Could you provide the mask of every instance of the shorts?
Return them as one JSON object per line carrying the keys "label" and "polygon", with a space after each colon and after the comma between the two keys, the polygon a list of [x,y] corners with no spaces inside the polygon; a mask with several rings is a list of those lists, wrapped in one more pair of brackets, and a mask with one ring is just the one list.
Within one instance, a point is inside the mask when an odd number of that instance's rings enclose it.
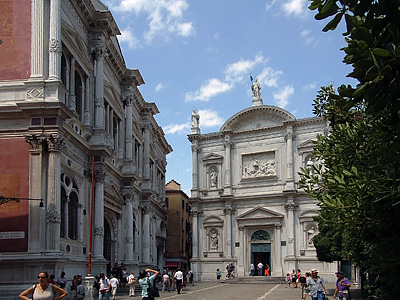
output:
{"label": "shorts", "polygon": [[292,282],[296,282],[297,280],[297,278],[292,278]]}
{"label": "shorts", "polygon": [[217,275],[217,279],[220,279],[221,277],[221,275]]}
{"label": "shorts", "polygon": [[112,295],[115,295],[117,291],[117,287],[112,287]]}

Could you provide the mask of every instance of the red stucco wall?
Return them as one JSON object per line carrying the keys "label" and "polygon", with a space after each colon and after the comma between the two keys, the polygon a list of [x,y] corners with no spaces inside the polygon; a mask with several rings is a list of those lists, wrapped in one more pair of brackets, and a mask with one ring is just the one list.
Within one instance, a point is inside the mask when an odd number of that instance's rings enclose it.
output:
{"label": "red stucco wall", "polygon": [[[12,139],[0,139],[0,195],[7,197],[29,198],[29,146],[22,137]],[[21,201],[19,202],[10,202],[0,205],[0,252],[26,252],[28,248],[28,232],[29,210],[29,201]],[[24,231],[24,238],[16,238],[10,239],[5,237],[14,232],[18,232],[19,237]]]}
{"label": "red stucco wall", "polygon": [[31,40],[31,1],[21,0],[0,0],[0,38],[1,42],[0,47],[0,80],[28,79],[30,75]]}

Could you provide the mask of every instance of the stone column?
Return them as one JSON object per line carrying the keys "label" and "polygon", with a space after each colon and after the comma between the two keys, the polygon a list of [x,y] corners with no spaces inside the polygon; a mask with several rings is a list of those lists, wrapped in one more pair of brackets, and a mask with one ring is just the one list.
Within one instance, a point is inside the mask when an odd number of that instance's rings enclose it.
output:
{"label": "stone column", "polygon": [[230,136],[226,135],[224,138],[225,156],[224,172],[225,174],[224,194],[227,195],[228,193],[228,195],[232,194],[231,187],[231,149],[232,145]]}
{"label": "stone column", "polygon": [[195,139],[192,143],[191,150],[192,148],[192,190],[193,190],[195,194],[192,194],[192,197],[197,197],[198,181],[198,151],[199,153],[198,141],[196,140]]}
{"label": "stone column", "polygon": [[241,273],[243,276],[247,275],[243,272],[245,272],[246,266],[246,256],[247,250],[246,252],[247,246],[245,246],[244,231],[244,226],[239,226],[240,245],[240,248],[238,248],[242,250],[239,250],[241,255],[240,256],[239,266],[238,266],[241,271]]}
{"label": "stone column", "polygon": [[94,170],[95,182],[95,190],[94,213],[94,234],[93,251],[95,259],[99,259],[103,258],[103,252],[104,230],[104,181],[106,174],[102,167]]}
{"label": "stone column", "polygon": [[233,211],[232,207],[228,206],[227,205],[224,209],[225,219],[226,226],[225,226],[226,246],[226,251],[223,251],[226,253],[226,257],[229,258],[233,257],[232,256],[232,219]]}
{"label": "stone column", "polygon": [[151,206],[147,205],[143,207],[143,228],[142,232],[143,244],[143,263],[146,264],[150,264],[150,218]]}
{"label": "stone column", "polygon": [[129,263],[133,263],[133,251],[134,253],[133,240],[134,235],[133,232],[134,228],[133,227],[133,205],[134,197],[133,193],[128,192],[124,194],[125,198],[125,211],[124,209],[125,215],[126,226],[125,237],[125,241],[124,245],[126,257],[125,261],[129,264]]}
{"label": "stone column", "polygon": [[60,213],[61,209],[61,182],[60,175],[61,165],[59,148],[60,148],[62,142],[62,138],[60,135],[56,136],[50,135],[46,140],[48,146],[49,156],[48,160],[47,187],[47,217],[46,215],[47,223],[46,230],[47,234],[46,236],[47,250],[60,251],[60,231],[61,217]]}
{"label": "stone column", "polygon": [[117,241],[116,240],[117,254],[117,261],[121,261],[125,260],[124,254],[124,250],[126,251],[125,245],[125,241],[122,240],[122,218],[121,214],[117,214],[116,219],[117,217],[117,233],[116,237]]}
{"label": "stone column", "polygon": [[45,50],[48,48],[45,45],[45,37],[44,33],[45,29],[45,0],[32,0],[31,7],[32,18],[31,27],[31,74],[30,79],[45,79],[45,71],[44,67],[45,55]]}
{"label": "stone column", "polygon": [[144,167],[143,178],[149,180],[150,178],[150,154],[150,127],[151,126],[147,125],[145,126],[144,127],[144,146],[143,161]]}
{"label": "stone column", "polygon": [[49,52],[49,80],[59,80],[61,77],[61,58],[62,54],[61,33],[61,9],[60,0],[50,0],[50,29]]}
{"label": "stone column", "polygon": [[287,256],[291,257],[295,255],[295,251],[294,246],[295,241],[294,236],[295,236],[294,227],[294,214],[295,206],[292,195],[291,197],[290,195],[288,198],[287,205],[286,203],[285,208],[287,211],[287,240]]}
{"label": "stone column", "polygon": [[90,88],[90,81],[88,76],[85,81],[85,95],[84,102],[83,121],[83,125],[86,126],[90,126],[91,124],[90,103],[90,91],[89,86]]}
{"label": "stone column", "polygon": [[64,209],[64,213],[62,217],[64,221],[63,224],[63,233],[64,233],[63,237],[68,238],[69,222],[68,218],[69,212],[69,206],[68,204],[70,200],[69,201],[69,197],[67,197],[66,201],[61,203]]}
{"label": "stone column", "polygon": [[281,229],[282,225],[279,223],[275,225],[275,230],[274,234],[275,238],[274,237],[275,253],[274,257],[276,261],[272,263],[275,267],[276,268],[272,269],[273,276],[283,276],[282,260],[282,256],[281,237]]}
{"label": "stone column", "polygon": [[293,138],[294,140],[293,126],[289,124],[286,128],[286,133],[285,137],[286,145],[286,154],[287,168],[286,172],[287,174],[285,190],[294,190],[295,188],[294,175],[293,152]]}
{"label": "stone column", "polygon": [[70,75],[70,84],[68,102],[68,106],[72,111],[76,111],[76,103],[75,84],[75,58],[71,58]]}
{"label": "stone column", "polygon": [[106,54],[106,51],[104,43],[104,36],[100,33],[96,34],[96,39],[100,42],[96,46],[94,50],[95,56],[95,68],[96,66],[95,73],[96,77],[95,80],[96,84],[95,85],[95,120],[94,129],[105,129],[105,125],[104,123],[105,119],[104,112],[104,58]]}
{"label": "stone column", "polygon": [[76,223],[77,229],[77,234],[76,238],[77,240],[82,242],[83,240],[83,234],[82,236],[83,230],[83,226],[80,224],[83,224],[83,217],[82,209],[83,211],[83,206],[80,202],[78,205],[77,216],[77,225]]}
{"label": "stone column", "polygon": [[[45,205],[47,202],[46,195],[44,195],[42,190],[43,184],[43,178],[41,175],[41,171],[43,168],[43,138],[32,134],[25,137],[25,140],[29,145],[29,197],[38,199],[43,198]],[[46,226],[45,222],[44,209],[39,208],[36,201],[30,201],[29,224],[29,232],[28,236],[29,240],[28,247],[28,252],[43,252],[45,249],[45,243],[46,237],[45,230]]]}
{"label": "stone column", "polygon": [[197,209],[193,209],[192,214],[192,223],[193,227],[192,238],[192,245],[193,249],[192,254],[192,258],[197,258],[199,257],[199,253],[198,248],[199,250],[198,239],[198,213]]}

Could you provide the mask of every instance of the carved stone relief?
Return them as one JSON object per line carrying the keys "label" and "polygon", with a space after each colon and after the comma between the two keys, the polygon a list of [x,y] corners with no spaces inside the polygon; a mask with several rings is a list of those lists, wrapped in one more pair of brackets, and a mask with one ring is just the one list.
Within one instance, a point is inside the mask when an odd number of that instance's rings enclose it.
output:
{"label": "carved stone relief", "polygon": [[276,165],[275,152],[273,151],[267,152],[254,154],[242,155],[242,178],[252,178],[264,176],[276,176]]}

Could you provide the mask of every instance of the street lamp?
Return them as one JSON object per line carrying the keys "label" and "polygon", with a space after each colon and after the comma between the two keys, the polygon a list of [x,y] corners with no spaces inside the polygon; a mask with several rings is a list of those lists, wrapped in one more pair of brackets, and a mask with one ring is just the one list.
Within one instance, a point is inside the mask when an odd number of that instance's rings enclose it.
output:
{"label": "street lamp", "polygon": [[39,207],[42,208],[44,207],[43,198],[23,198],[13,197],[9,197],[1,196],[0,194],[0,205],[13,201],[18,202],[22,200],[27,200],[40,201]]}

